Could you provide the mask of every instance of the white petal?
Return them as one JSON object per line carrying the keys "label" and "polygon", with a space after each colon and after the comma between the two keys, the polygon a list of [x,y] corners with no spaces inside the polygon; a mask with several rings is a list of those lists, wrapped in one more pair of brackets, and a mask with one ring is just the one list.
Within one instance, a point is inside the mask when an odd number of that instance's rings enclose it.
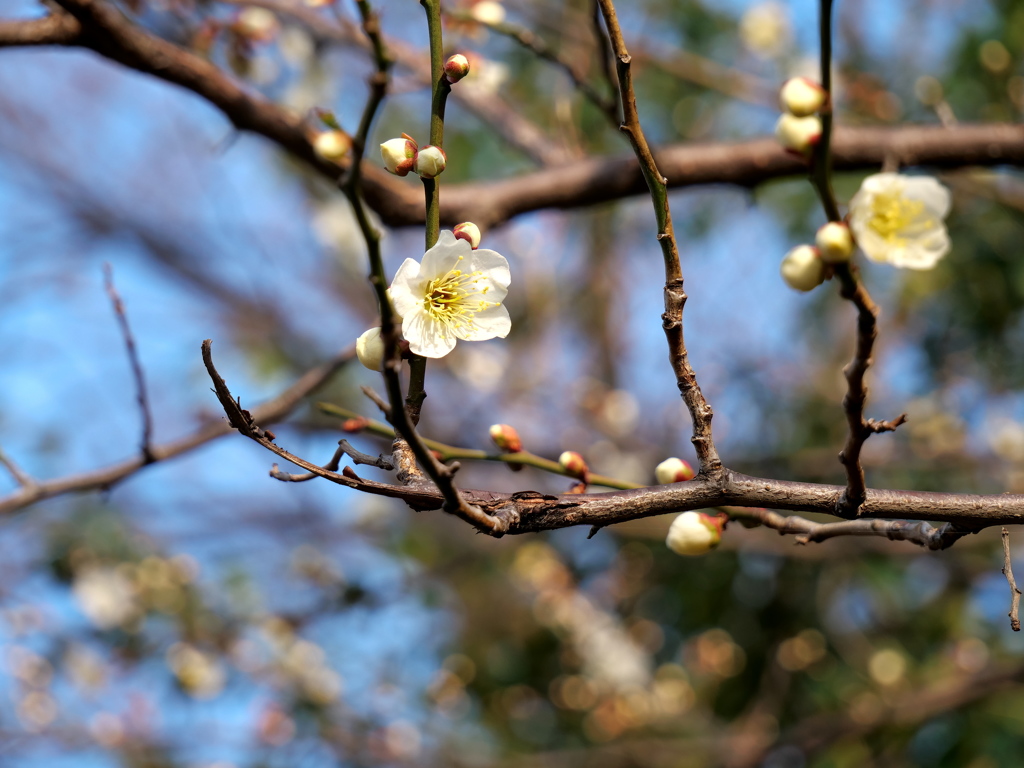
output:
{"label": "white petal", "polygon": [[425,253],[422,260],[420,274],[428,281],[445,274],[455,267],[459,260],[460,256],[467,260],[472,252],[472,248],[468,242],[456,238],[452,232],[445,230],[440,233],[437,243]]}
{"label": "white petal", "polygon": [[506,258],[493,250],[485,249],[472,250],[472,255],[467,259],[469,271],[481,271],[495,283],[507,288],[511,281],[509,264]]}
{"label": "white petal", "polygon": [[445,356],[453,350],[456,344],[456,338],[449,328],[443,324],[438,322],[423,310],[421,305],[419,311],[407,317],[403,323],[403,335],[409,343],[411,352],[429,358],[440,358]]}
{"label": "white petal", "polygon": [[511,322],[508,311],[503,305],[489,307],[475,315],[472,323],[456,332],[459,338],[469,341],[480,341],[495,338],[505,338],[511,329]]}
{"label": "white petal", "polygon": [[908,177],[904,194],[907,198],[919,200],[925,204],[931,214],[940,219],[945,218],[949,211],[951,203],[950,193],[947,188],[932,177],[924,176],[920,177]]}
{"label": "white petal", "polygon": [[902,191],[906,177],[896,173],[880,173],[871,175],[865,178],[861,184],[860,191],[872,196],[881,193],[892,193]]}
{"label": "white petal", "polygon": [[421,271],[419,263],[412,259],[406,259],[399,268],[389,290],[392,302],[399,315],[404,317],[414,312],[417,307],[421,307],[423,302],[426,282],[420,275]]}

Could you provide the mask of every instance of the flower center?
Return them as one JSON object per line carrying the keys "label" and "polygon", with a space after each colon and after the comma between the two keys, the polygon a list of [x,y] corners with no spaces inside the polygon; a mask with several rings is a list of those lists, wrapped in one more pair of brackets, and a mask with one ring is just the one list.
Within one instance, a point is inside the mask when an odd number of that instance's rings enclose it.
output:
{"label": "flower center", "polygon": [[[435,320],[454,330],[467,327],[472,324],[475,314],[489,307],[498,306],[500,302],[487,301],[482,298],[490,289],[489,285],[480,286],[487,281],[482,270],[466,273],[461,270],[453,268],[444,275],[432,280],[427,284],[424,297],[424,309]],[[459,257],[460,263],[464,257]]]}
{"label": "flower center", "polygon": [[867,225],[890,243],[902,241],[913,225],[918,224],[925,207],[921,201],[907,199],[898,193],[880,193],[875,195],[871,205],[872,216]]}

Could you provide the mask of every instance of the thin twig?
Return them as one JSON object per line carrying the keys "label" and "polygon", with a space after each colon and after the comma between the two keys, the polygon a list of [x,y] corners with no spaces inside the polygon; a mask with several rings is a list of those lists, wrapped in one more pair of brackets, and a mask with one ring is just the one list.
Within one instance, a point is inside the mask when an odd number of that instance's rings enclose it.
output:
{"label": "thin twig", "polygon": [[[347,440],[341,439],[329,463],[322,465],[322,469],[333,472],[337,471],[343,456],[348,455],[356,465],[370,465],[388,471],[394,470],[394,466],[389,460],[382,456],[372,456],[361,452],[353,448]],[[278,465],[274,463],[269,473],[271,477],[284,482],[304,482],[322,476],[317,473],[293,474],[280,471]]]}
{"label": "thin twig", "polygon": [[840,536],[883,536],[891,540],[906,540],[931,550],[941,550],[949,547],[963,536],[973,533],[976,529],[964,530],[949,524],[936,528],[923,521],[911,521],[866,519],[828,523],[818,523],[793,515],[782,515],[769,510],[727,507],[723,509],[731,518],[746,522],[753,522],[776,530],[781,534],[797,534],[795,541],[800,544],[816,543]]}
{"label": "thin twig", "polygon": [[[109,489],[147,466],[140,455],[128,460],[89,472],[50,480],[32,481],[0,500],[0,515],[10,514],[43,500],[66,494]],[[287,417],[303,399],[324,385],[343,366],[354,357],[351,347],[331,360],[306,372],[291,386],[272,399],[253,409],[251,414],[254,420],[265,425],[275,423]],[[153,446],[151,451],[155,461],[165,461],[191,451],[200,446],[231,433],[234,429],[221,419],[203,425],[191,434],[174,441]]]}
{"label": "thin twig", "polygon": [[[837,514],[847,518],[856,516],[866,497],[866,480],[860,457],[864,442],[875,432],[895,429],[906,417],[901,417],[891,422],[873,422],[865,420],[864,409],[868,391],[864,379],[871,362],[874,343],[877,337],[877,319],[879,310],[860,279],[855,265],[848,262],[836,265],[836,275],[840,284],[840,296],[854,304],[857,311],[857,332],[854,357],[843,370],[847,383],[847,391],[842,401],[848,427],[847,439],[838,457],[847,473],[847,486],[837,500]],[[832,0],[821,0],[819,21],[821,85],[828,95],[825,107],[821,111],[822,133],[813,155],[810,178],[830,222],[842,221],[831,183],[832,157],[831,149],[833,114],[831,91],[832,44]]]}
{"label": "thin twig", "polygon": [[37,482],[26,473],[0,448],[0,462],[7,470],[19,486],[26,490],[37,486]]}
{"label": "thin twig", "polygon": [[135,383],[137,400],[141,414],[142,428],[140,447],[144,463],[149,464],[156,460],[151,450],[152,428],[152,418],[145,381],[144,373],[122,300],[114,285],[112,265],[108,262],[103,265],[105,288],[114,310],[127,352]]}
{"label": "thin twig", "polygon": [[[481,23],[494,32],[509,38],[541,59],[555,65],[566,73],[577,90],[612,121],[617,126],[620,120],[616,100],[606,97],[597,91],[579,72],[576,64],[563,58],[540,37],[528,28],[506,22],[475,22]],[[476,21],[470,13],[445,13],[452,18],[461,21]]]}
{"label": "thin twig", "polygon": [[[599,69],[612,94],[617,94],[618,86],[613,65],[613,53],[611,43],[601,23],[602,14],[599,0],[593,0],[591,17],[593,34],[597,44],[598,51]],[[620,103],[616,98],[616,119],[621,123]]]}
{"label": "thin twig", "polygon": [[658,227],[657,238],[662,250],[665,273],[665,311],[661,318],[668,343],[670,359],[678,388],[691,416],[693,427],[692,443],[695,447],[699,464],[699,474],[710,477],[720,476],[724,470],[713,442],[711,424],[713,413],[701,391],[690,363],[684,341],[682,319],[686,295],[683,289],[683,279],[667,194],[667,182],[659,171],[640,124],[632,82],[630,64],[631,58],[627,50],[612,0],[599,0],[612,48],[615,54],[621,106],[623,111],[623,122],[620,128],[628,137],[639,162],[651,195]]}
{"label": "thin twig", "polygon": [[[426,438],[421,438],[428,449],[437,453],[441,462],[449,462],[454,460],[499,462],[511,465],[526,465],[553,474],[570,477],[565,468],[556,461],[547,459],[527,451],[512,453],[491,453],[481,450],[454,446]],[[318,402],[316,408],[326,414],[346,419],[358,419],[361,425],[359,431],[390,439],[394,438],[395,432],[393,428],[381,422],[366,418],[354,411],[328,403]],[[640,488],[645,486],[602,475],[588,472],[587,478],[589,484],[624,490]]]}
{"label": "thin twig", "polygon": [[1017,586],[1013,575],[1011,563],[1011,555],[1009,543],[1009,531],[1004,527],[1001,531],[1001,537],[1004,559],[1004,563],[1002,571],[1007,580],[1011,594],[1011,608],[1008,614],[1010,619],[1011,629],[1014,631],[1020,631],[1021,627],[1019,616],[1019,606],[1021,598],[1021,591]]}

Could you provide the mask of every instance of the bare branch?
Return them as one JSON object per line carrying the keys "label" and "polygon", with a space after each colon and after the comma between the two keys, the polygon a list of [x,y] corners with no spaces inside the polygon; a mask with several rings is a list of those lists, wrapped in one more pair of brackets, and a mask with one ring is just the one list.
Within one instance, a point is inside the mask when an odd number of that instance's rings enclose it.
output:
{"label": "bare branch", "polygon": [[140,446],[142,457],[145,465],[155,461],[151,448],[152,430],[152,417],[149,404],[144,374],[139,357],[134,337],[130,328],[122,300],[115,287],[113,280],[113,267],[108,263],[103,264],[105,288],[114,310],[123,338],[135,382],[137,398],[142,420],[142,432]]}
{"label": "bare branch", "polygon": [[689,360],[684,340],[682,317],[686,299],[680,262],[667,195],[667,182],[659,170],[641,127],[631,77],[630,58],[611,0],[600,0],[600,6],[615,55],[623,122],[620,128],[628,137],[638,159],[652,198],[658,227],[657,239],[662,249],[665,273],[665,311],[661,319],[668,343],[670,360],[679,390],[691,416],[693,427],[691,441],[695,447],[699,464],[699,474],[713,477],[724,471],[713,442],[711,423],[713,412],[702,393]]}
{"label": "bare branch", "polygon": [[[147,465],[140,456],[98,470],[57,479],[24,483],[18,491],[0,499],[0,515],[12,514],[39,501],[70,493],[78,493],[109,489]],[[275,423],[288,416],[303,399],[321,387],[343,366],[351,360],[354,354],[353,349],[348,349],[329,361],[308,371],[291,386],[276,397],[253,409],[252,416],[254,420],[264,424]],[[233,432],[232,427],[222,420],[217,420],[178,440],[152,447],[151,454],[154,462],[166,461]],[[11,464],[4,462],[10,471]]]}
{"label": "bare branch", "polygon": [[32,488],[36,486],[36,482],[26,473],[0,448],[0,463],[6,468],[18,485],[24,488]]}
{"label": "bare branch", "polygon": [[1012,571],[1011,560],[1011,556],[1009,544],[1009,532],[1006,528],[1002,528],[1001,535],[1002,546],[1004,558],[1004,563],[1002,571],[1006,578],[1011,592],[1011,608],[1008,614],[1010,619],[1011,629],[1016,632],[1019,632],[1021,628],[1019,616],[1019,607],[1021,596],[1021,591],[1017,586]]}

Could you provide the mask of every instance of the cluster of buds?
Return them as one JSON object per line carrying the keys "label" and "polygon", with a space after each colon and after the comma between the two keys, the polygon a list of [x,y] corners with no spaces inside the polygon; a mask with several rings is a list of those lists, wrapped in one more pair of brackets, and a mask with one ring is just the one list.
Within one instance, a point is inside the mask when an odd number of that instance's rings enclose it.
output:
{"label": "cluster of buds", "polygon": [[848,261],[854,252],[855,244],[849,226],[844,222],[829,222],[820,228],[816,234],[815,245],[800,245],[789,251],[784,258],[781,265],[781,273],[784,280],[790,287],[800,291],[808,292],[824,281],[833,265]]}
{"label": "cluster of buds", "polygon": [[728,518],[724,515],[710,515],[704,512],[688,511],[679,515],[671,525],[665,542],[668,548],[680,555],[689,556],[703,555],[720,545],[722,534]]}
{"label": "cluster of buds", "polygon": [[806,78],[792,78],[785,83],[780,92],[780,102],[783,112],[776,125],[775,132],[776,138],[785,149],[805,157],[810,155],[820,139],[822,128],[820,119],[816,114],[827,102],[828,94],[819,84]]}
{"label": "cluster of buds", "polygon": [[656,466],[655,473],[658,484],[663,485],[686,481],[693,479],[696,473],[691,465],[687,462],[678,458],[673,457],[665,460]]}
{"label": "cluster of buds", "polygon": [[445,170],[446,162],[446,156],[442,148],[429,145],[420,149],[413,138],[403,133],[401,138],[391,139],[381,144],[381,152],[385,167],[391,173],[400,176],[405,176],[414,171],[423,178],[434,178]]}

